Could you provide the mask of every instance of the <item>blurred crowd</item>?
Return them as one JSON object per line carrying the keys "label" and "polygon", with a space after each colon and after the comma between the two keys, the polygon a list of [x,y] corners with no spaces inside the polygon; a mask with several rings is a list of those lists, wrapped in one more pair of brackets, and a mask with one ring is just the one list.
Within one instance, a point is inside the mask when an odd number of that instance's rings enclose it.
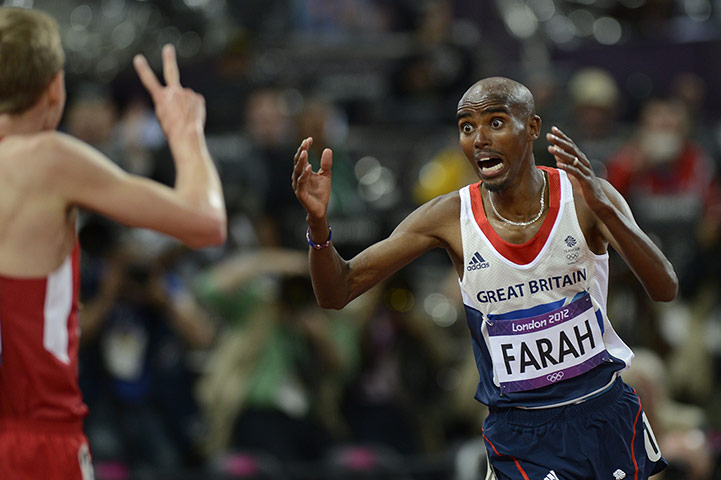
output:
{"label": "blurred crowd", "polygon": [[[311,162],[317,165],[323,147],[334,149],[333,188],[330,210],[335,246],[345,258],[383,237],[418,204],[477,180],[457,146],[456,103],[467,87],[485,75],[508,75],[530,86],[546,132],[555,124],[568,133],[590,158],[598,175],[610,181],[629,201],[637,220],[670,258],[681,280],[681,296],[670,304],[651,303],[621,259],[612,254],[608,317],[638,356],[624,379],[638,390],[670,467],[662,479],[721,479],[721,193],[717,172],[721,159],[721,110],[710,53],[721,47],[721,5],[708,2],[709,16],[690,15],[688,5],[704,6],[705,1],[641,0],[611,1],[269,0],[226,3],[228,21],[237,27],[217,53],[179,61],[183,82],[206,96],[208,145],[221,173],[229,214],[229,240],[225,247],[193,252],[162,236],[124,228],[85,212],[79,234],[83,250],[80,383],[91,412],[86,424],[99,480],[219,478],[318,479],[334,478],[477,479],[484,464],[480,434],[485,409],[473,399],[477,374],[455,275],[443,252],[429,253],[342,311],[325,311],[316,306],[308,274],[305,216],[290,187],[292,157],[301,139],[312,135]],[[108,80],[72,73],[68,74],[69,103],[61,129],[102,150],[126,170],[173,184],[173,163],[148,101],[130,71]],[[549,15],[544,30],[524,31],[512,6],[533,12],[538,24],[550,7],[557,13],[571,3],[586,5],[588,16],[612,15],[625,28],[622,40],[612,45],[583,32],[583,15],[565,10],[578,35],[565,40]],[[550,165],[544,142],[537,141],[536,163]],[[194,0],[201,8],[217,2]]]}

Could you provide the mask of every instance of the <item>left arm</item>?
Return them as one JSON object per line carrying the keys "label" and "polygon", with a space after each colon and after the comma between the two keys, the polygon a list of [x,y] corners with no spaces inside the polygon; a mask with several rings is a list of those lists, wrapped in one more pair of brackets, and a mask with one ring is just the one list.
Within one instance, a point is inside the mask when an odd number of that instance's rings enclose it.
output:
{"label": "left arm", "polygon": [[678,290],[678,281],[674,268],[661,251],[637,224],[627,203],[620,193],[608,182],[596,177],[588,159],[572,140],[557,128],[553,127],[553,133],[546,135],[551,144],[548,149],[555,158],[558,167],[568,172],[574,186],[574,190],[581,195],[587,206],[590,214],[594,216],[597,230],[606,244],[610,243],[613,247],[624,259],[643,286],[650,298],[655,301],[671,301],[676,297]]}

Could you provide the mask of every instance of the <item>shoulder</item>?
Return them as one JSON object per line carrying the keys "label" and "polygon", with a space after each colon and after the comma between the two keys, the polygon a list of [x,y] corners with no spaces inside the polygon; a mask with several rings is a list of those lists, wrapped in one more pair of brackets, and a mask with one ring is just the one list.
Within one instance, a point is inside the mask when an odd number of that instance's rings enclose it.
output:
{"label": "shoulder", "polygon": [[419,206],[401,222],[394,233],[399,234],[414,234],[424,238],[436,246],[447,246],[455,243],[460,237],[460,208],[461,202],[459,193],[457,191],[438,196]]}
{"label": "shoulder", "polygon": [[4,171],[15,172],[22,177],[22,181],[46,189],[46,193],[57,192],[75,188],[78,181],[85,181],[95,171],[98,164],[102,162],[102,155],[89,145],[69,135],[55,131],[48,131],[27,135],[15,135],[6,137],[0,144],[5,162],[0,162],[0,166]]}
{"label": "shoulder", "polygon": [[0,168],[5,174],[13,176],[16,181],[36,183],[45,178],[53,177],[48,170],[52,165],[53,157],[52,153],[58,149],[54,142],[57,132],[43,132],[33,134],[11,135],[4,138],[0,145],[0,155],[3,159],[0,163]]}
{"label": "shoulder", "polygon": [[455,191],[442,195],[438,196],[419,206],[410,216],[423,217],[425,221],[422,222],[431,226],[441,224],[453,223],[457,224],[460,216],[461,202],[459,191]]}
{"label": "shoulder", "polygon": [[431,209],[445,210],[449,209],[460,210],[460,195],[459,191],[454,191],[449,193],[438,196],[430,200],[421,206]]}
{"label": "shoulder", "polygon": [[55,161],[63,158],[70,154],[78,152],[79,147],[82,142],[68,135],[55,131],[45,131],[40,133],[7,136],[0,144],[4,157],[9,158],[16,158],[18,162],[25,164],[32,162],[38,166],[50,166]]}

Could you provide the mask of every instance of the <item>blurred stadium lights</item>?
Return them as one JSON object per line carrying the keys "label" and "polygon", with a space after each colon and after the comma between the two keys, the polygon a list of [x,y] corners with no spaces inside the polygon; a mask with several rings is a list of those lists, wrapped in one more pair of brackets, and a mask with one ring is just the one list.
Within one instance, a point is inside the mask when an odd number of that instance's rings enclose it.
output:
{"label": "blurred stadium lights", "polygon": [[684,11],[689,18],[700,23],[707,20],[711,17],[713,10],[710,0],[684,0],[683,5]]}
{"label": "blurred stadium lights", "polygon": [[[161,45],[169,41],[176,45],[180,58],[196,59],[219,54],[244,26],[238,12],[253,12],[269,0],[5,0],[2,5],[41,8],[54,16],[60,24],[67,53],[67,71],[71,74],[96,77],[102,81],[112,81],[119,72],[130,65],[132,56],[139,52],[144,53],[157,67],[160,61],[159,54]],[[677,22],[675,32],[682,32],[686,39],[708,38],[721,32],[717,25],[721,20],[721,0],[493,0],[510,36],[518,41],[524,51],[524,60],[534,67],[547,62],[553,49],[571,50],[590,43],[605,45],[621,44],[637,35],[656,35],[660,30],[654,22],[639,34],[640,22],[645,16]],[[259,64],[268,75],[287,64],[284,49],[292,44],[295,51],[302,51],[303,45],[286,24],[266,24],[262,26],[271,28],[273,35],[258,34],[258,43],[272,43]],[[387,42],[382,50],[369,37],[363,42],[351,42],[355,52],[362,51],[362,46],[370,43],[372,53],[391,51],[398,42]],[[318,48],[311,31],[306,43],[313,49]],[[478,35],[468,35],[466,40],[477,41]],[[462,25],[463,18],[459,16],[457,24]]]}
{"label": "blurred stadium lights", "polygon": [[622,27],[619,21],[614,18],[608,16],[604,16],[594,20],[592,27],[592,32],[595,39],[600,43],[606,45],[612,45],[617,43],[621,40],[623,33]]}
{"label": "blurred stadium lights", "polygon": [[[650,24],[660,19],[669,21],[682,20],[702,23],[712,19],[716,12],[716,22],[721,15],[721,0],[679,0],[675,3],[670,1],[632,0],[496,0],[496,6],[509,33],[520,42],[542,40],[547,43],[547,47],[572,48],[580,45],[581,41],[591,41],[604,45],[615,45],[623,42],[647,20]],[[659,33],[658,29],[651,28],[652,33]],[[714,31],[721,31],[717,26]]]}
{"label": "blurred stadium lights", "polygon": [[152,63],[158,65],[160,47],[167,42],[175,43],[179,57],[190,58],[217,53],[225,47],[235,28],[227,10],[226,0],[172,0],[168,1],[148,0],[5,0],[1,5],[28,8],[39,8],[51,14],[59,23],[67,56],[66,70],[71,74],[94,77],[103,82],[111,82],[120,71],[130,65],[131,58],[137,53],[144,53]]}

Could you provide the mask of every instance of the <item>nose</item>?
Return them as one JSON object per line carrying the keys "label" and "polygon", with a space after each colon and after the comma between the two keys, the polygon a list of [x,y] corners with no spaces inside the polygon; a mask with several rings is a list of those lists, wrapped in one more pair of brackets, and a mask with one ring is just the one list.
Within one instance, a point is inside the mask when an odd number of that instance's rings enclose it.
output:
{"label": "nose", "polygon": [[490,137],[488,136],[485,127],[477,128],[474,140],[474,145],[477,149],[481,149],[490,146]]}

